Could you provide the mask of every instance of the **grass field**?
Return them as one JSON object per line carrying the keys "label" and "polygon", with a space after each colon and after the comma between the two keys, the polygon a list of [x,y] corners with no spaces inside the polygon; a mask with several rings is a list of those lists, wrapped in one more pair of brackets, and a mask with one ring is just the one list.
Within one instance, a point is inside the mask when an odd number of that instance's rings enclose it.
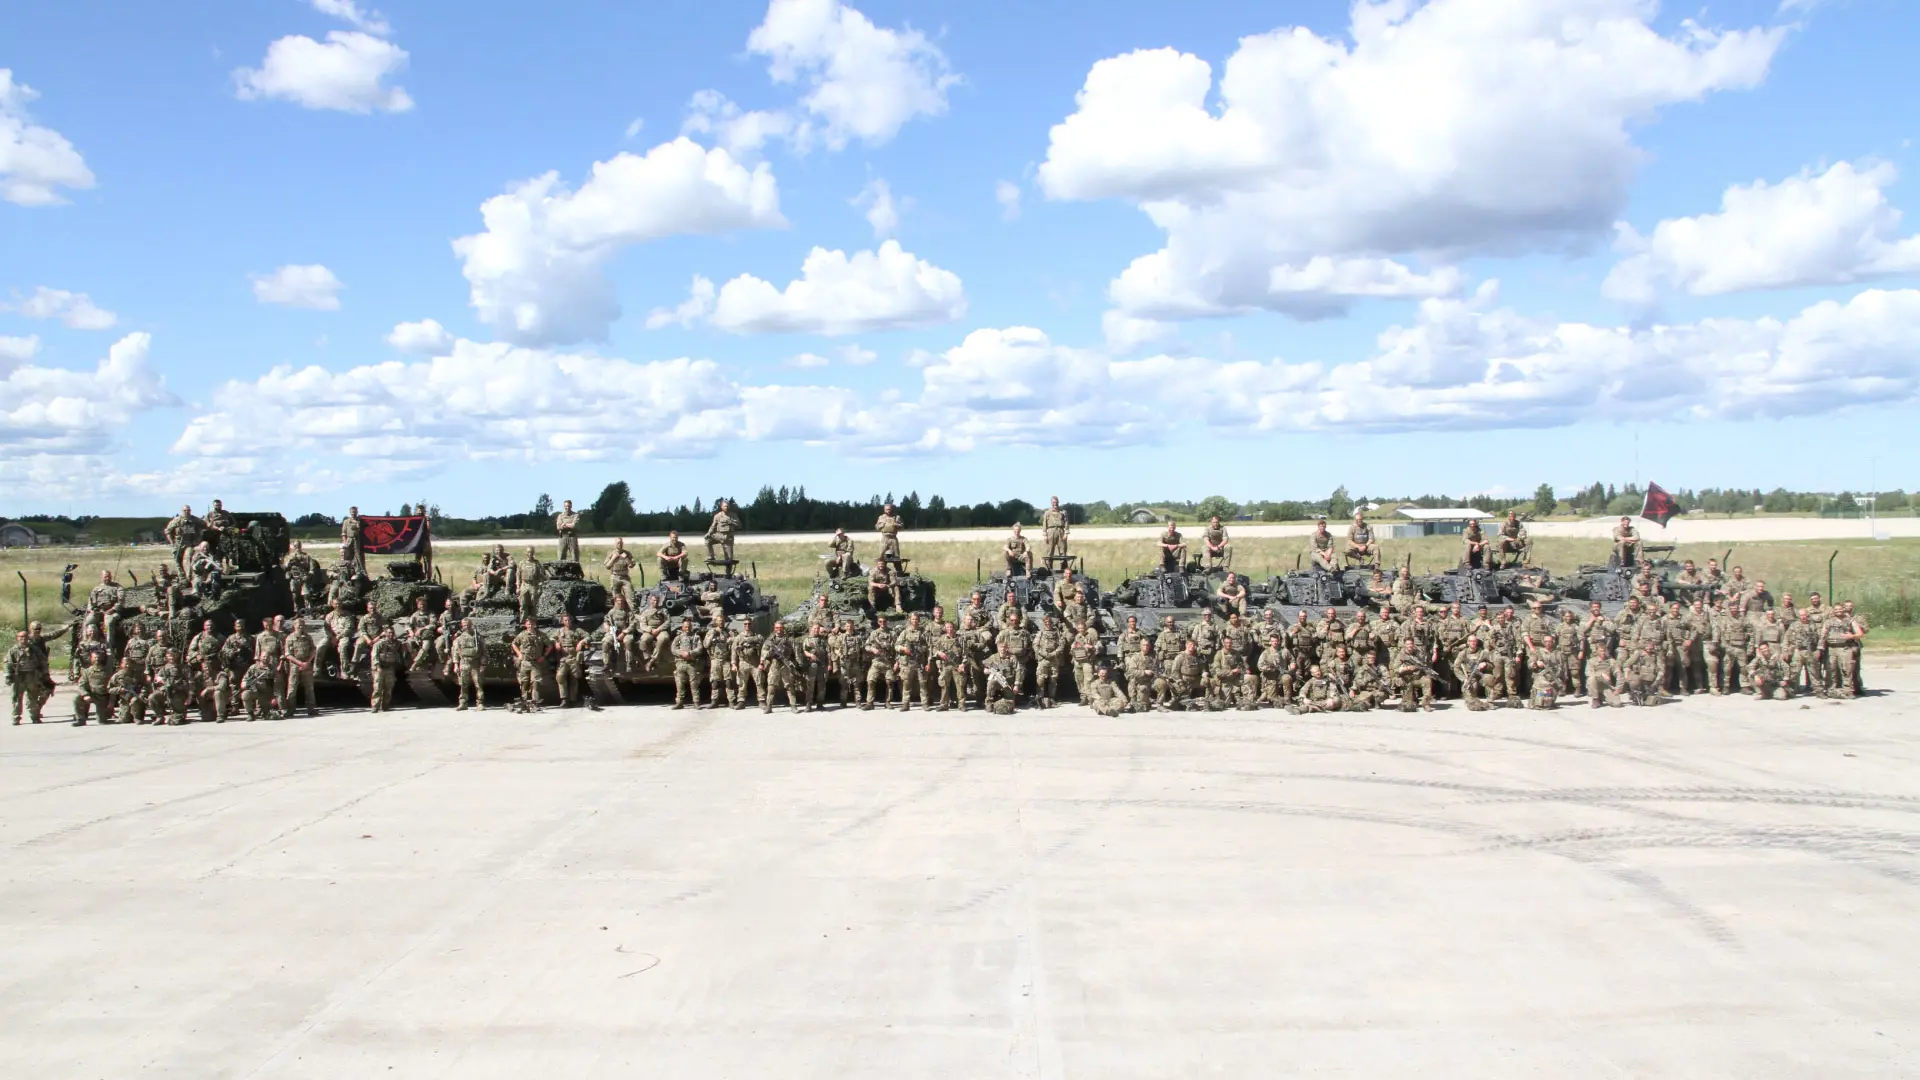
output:
{"label": "grass field", "polygon": [[[1920,539],[1770,542],[1735,547],[1731,562],[1745,567],[1748,577],[1766,581],[1776,597],[1790,591],[1799,599],[1812,589],[1827,592],[1828,557],[1834,553],[1835,598],[1854,600],[1874,627],[1868,643],[1875,648],[1920,648],[1920,632],[1908,601],[1909,592],[1920,598]],[[10,634],[22,624],[18,572],[27,576],[29,617],[57,625],[68,618],[58,599],[60,573],[67,562],[75,562],[75,600],[82,600],[102,569],[112,569],[124,584],[130,567],[144,582],[168,553],[164,548],[107,547],[79,550],[0,550],[0,597],[0,625]],[[1000,535],[984,533],[978,541],[916,544],[908,536],[903,547],[914,568],[936,580],[943,602],[952,608],[980,574],[990,574],[1000,566]],[[778,595],[785,610],[800,606],[809,596],[822,550],[804,544],[747,542],[737,545],[743,573],[753,568],[763,589]],[[1105,541],[1075,545],[1088,570],[1108,589],[1151,566],[1158,550],[1148,541]],[[1257,579],[1292,568],[1305,551],[1304,537],[1236,540],[1235,568]],[[1396,565],[1410,556],[1415,573],[1430,573],[1458,563],[1459,538],[1433,537],[1384,543],[1387,560]],[[1564,573],[1583,563],[1604,562],[1609,549],[1605,541],[1547,538],[1536,541],[1535,561]],[[482,554],[480,548],[444,550],[439,566],[443,579],[463,587]],[[582,548],[587,566],[597,569],[611,545],[588,541]],[[1723,556],[1724,547],[1678,549],[1676,557],[1704,560]],[[693,559],[702,559],[704,550],[695,542]],[[550,541],[539,548],[544,556],[553,553]],[[654,571],[649,558],[645,564],[649,581]],[[524,551],[525,543],[508,547],[511,552]]]}

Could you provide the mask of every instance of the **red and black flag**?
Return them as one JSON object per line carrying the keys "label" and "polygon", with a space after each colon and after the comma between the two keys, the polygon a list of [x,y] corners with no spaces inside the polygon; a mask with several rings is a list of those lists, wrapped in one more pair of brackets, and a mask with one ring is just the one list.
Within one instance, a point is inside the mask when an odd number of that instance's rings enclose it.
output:
{"label": "red and black flag", "polygon": [[1679,513],[1678,509],[1671,495],[1657,485],[1649,482],[1640,516],[1656,523],[1664,528],[1668,521]]}
{"label": "red and black flag", "polygon": [[361,518],[361,540],[363,549],[367,554],[390,555],[422,554],[429,548],[428,518],[424,515],[392,516],[363,516]]}

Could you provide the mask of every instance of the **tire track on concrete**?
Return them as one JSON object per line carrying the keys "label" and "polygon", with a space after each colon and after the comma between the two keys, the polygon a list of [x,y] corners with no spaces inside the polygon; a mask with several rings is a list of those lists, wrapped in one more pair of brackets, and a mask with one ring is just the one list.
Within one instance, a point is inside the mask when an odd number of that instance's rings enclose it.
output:
{"label": "tire track on concrete", "polygon": [[301,733],[290,732],[282,735],[223,749],[213,753],[164,760],[111,773],[65,781],[36,789],[5,794],[0,799],[13,800],[27,798],[95,783],[104,782],[180,766],[200,763],[301,737]]}
{"label": "tire track on concrete", "polygon": [[334,816],[394,787],[420,779],[446,766],[448,762],[437,762],[427,768],[409,776],[400,777],[378,784],[308,820],[292,826],[253,846],[227,862],[200,875],[200,880],[205,880],[222,874],[264,849],[280,842],[303,830],[323,823]]}

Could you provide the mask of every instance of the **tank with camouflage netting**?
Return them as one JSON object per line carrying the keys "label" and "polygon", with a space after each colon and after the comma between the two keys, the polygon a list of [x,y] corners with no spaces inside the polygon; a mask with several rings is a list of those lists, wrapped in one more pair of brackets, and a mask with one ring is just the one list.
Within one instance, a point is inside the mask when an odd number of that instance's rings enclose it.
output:
{"label": "tank with camouflage netting", "polygon": [[[123,587],[116,637],[124,641],[125,628],[138,624],[149,637],[181,650],[209,619],[220,634],[229,634],[238,622],[249,632],[256,631],[269,619],[292,613],[292,602],[281,564],[290,547],[290,531],[284,517],[277,513],[232,513],[237,528],[222,539],[221,552],[227,564],[217,590],[198,592],[176,574],[165,580],[157,571],[148,581]],[[86,620],[83,616],[69,625],[76,642]]]}
{"label": "tank with camouflage netting", "polygon": [[[805,625],[819,598],[824,596],[836,622],[843,618],[851,618],[869,627],[880,620],[899,621],[914,613],[929,614],[938,603],[936,583],[930,578],[907,570],[895,573],[901,603],[896,607],[890,594],[881,596],[877,610],[870,599],[869,578],[863,574],[851,574],[834,579],[823,573],[816,575],[811,594],[806,602],[782,620],[791,625]],[[910,565],[911,560],[903,560],[903,564]]]}

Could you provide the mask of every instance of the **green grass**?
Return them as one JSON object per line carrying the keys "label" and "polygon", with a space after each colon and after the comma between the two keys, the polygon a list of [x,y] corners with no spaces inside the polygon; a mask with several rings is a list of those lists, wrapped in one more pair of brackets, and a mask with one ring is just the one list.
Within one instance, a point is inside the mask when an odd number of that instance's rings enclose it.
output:
{"label": "green grass", "polygon": [[[1790,591],[1799,599],[1812,589],[1827,592],[1827,559],[1835,550],[1835,599],[1854,600],[1874,627],[1868,643],[1875,648],[1920,648],[1920,539],[1761,542],[1733,548],[1732,563],[1744,566],[1749,577],[1765,580],[1776,597]],[[17,570],[28,577],[29,617],[57,626],[70,617],[58,604],[59,572],[68,561],[75,562],[75,600],[82,601],[102,569],[112,569],[124,584],[130,567],[143,582],[170,553],[164,548],[101,547],[78,551],[0,550],[0,626],[9,635],[21,625]],[[915,543],[909,533],[902,543],[914,569],[935,579],[943,602],[952,611],[975,581],[976,561],[983,577],[1000,567],[1001,533],[992,532],[968,542]],[[744,572],[755,568],[762,588],[779,596],[783,609],[795,609],[808,599],[823,549],[804,544],[754,543],[749,539],[736,547]],[[1074,547],[1107,590],[1154,564],[1157,548],[1150,540],[1090,541]],[[1306,549],[1305,537],[1235,540],[1235,568],[1258,579],[1293,568]],[[1452,536],[1383,542],[1386,561],[1397,565],[1410,555],[1415,573],[1432,573],[1458,563],[1460,541]],[[1564,574],[1582,563],[1604,562],[1610,547],[1605,540],[1542,538],[1536,541],[1536,561]],[[439,562],[443,578],[458,588],[466,585],[483,549],[443,549]],[[596,574],[611,544],[588,540],[582,547],[586,565]],[[1676,558],[1720,558],[1727,545],[1680,547]],[[690,545],[696,564],[705,554],[697,539]],[[537,545],[543,557],[553,555],[551,539]],[[525,550],[525,542],[508,546],[515,554]],[[874,552],[868,544],[859,551],[864,560]],[[649,581],[654,569],[650,558],[644,563]]]}

